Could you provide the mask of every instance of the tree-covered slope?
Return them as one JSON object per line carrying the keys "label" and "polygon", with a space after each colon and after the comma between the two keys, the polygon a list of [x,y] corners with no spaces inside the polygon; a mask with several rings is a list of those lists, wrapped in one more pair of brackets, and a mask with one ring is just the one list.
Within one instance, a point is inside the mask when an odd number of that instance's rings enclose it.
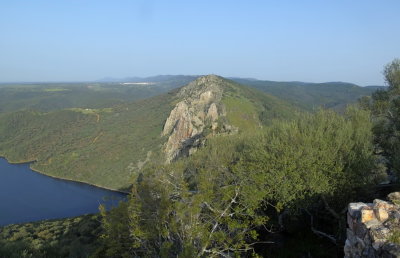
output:
{"label": "tree-covered slope", "polygon": [[88,257],[96,251],[101,245],[101,238],[102,230],[99,215],[86,215],[78,217],[55,220],[50,220],[30,223],[9,225],[4,227],[0,227],[0,257],[14,258],[27,257]]}
{"label": "tree-covered slope", "polygon": [[318,83],[290,82],[285,82],[267,81],[247,79],[235,78],[234,81],[257,89],[285,100],[309,111],[313,111],[322,106],[326,108],[331,108],[337,110],[344,110],[346,105],[357,102],[360,97],[371,95],[379,86],[362,87],[349,83],[340,82]]}
{"label": "tree-covered slope", "polygon": [[[276,98],[216,76],[202,77],[182,88],[169,93],[128,104],[121,104],[106,108],[91,109],[73,108],[50,112],[22,111],[0,114],[0,154],[13,162],[37,161],[32,164],[32,168],[52,176],[80,181],[114,189],[126,189],[130,184],[130,178],[141,169],[144,163],[151,161],[164,163],[170,153],[174,158],[190,154],[183,152],[185,148],[196,149],[205,138],[220,133],[235,133],[260,127],[276,118],[287,118],[293,116],[293,110],[290,105]],[[186,103],[187,113],[173,112],[180,103]],[[212,98],[207,99],[208,94],[212,95],[214,91],[220,93],[218,101]],[[210,111],[212,105],[217,111],[212,117],[206,116]],[[164,133],[168,121],[171,121],[170,130]],[[184,125],[179,129],[177,125]]]}
{"label": "tree-covered slope", "polygon": [[171,95],[162,95],[162,96],[115,107],[111,109],[71,109],[46,113],[26,111],[0,115],[0,154],[13,162],[34,161],[32,168],[53,176],[77,180],[115,189],[128,187],[130,175],[137,166],[140,160],[145,160],[148,152],[152,150],[159,149],[163,139],[160,136],[163,124],[170,109]]}

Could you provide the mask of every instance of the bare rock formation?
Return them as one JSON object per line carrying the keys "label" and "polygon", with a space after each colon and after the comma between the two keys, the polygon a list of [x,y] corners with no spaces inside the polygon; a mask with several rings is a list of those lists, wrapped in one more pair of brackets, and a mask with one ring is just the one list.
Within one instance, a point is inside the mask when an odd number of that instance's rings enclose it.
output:
{"label": "bare rock formation", "polygon": [[400,246],[398,242],[400,239],[400,192],[396,192],[388,195],[389,202],[376,199],[371,203],[350,203],[348,207],[347,220],[348,225],[347,232],[347,237],[344,248],[345,256],[349,258],[368,257],[374,258],[377,257],[400,257]]}
{"label": "bare rock formation", "polygon": [[162,136],[169,136],[165,146],[166,162],[168,163],[181,156],[188,156],[199,146],[203,143],[204,137],[209,133],[215,133],[218,128],[222,131],[234,131],[231,126],[222,123],[219,118],[225,116],[224,108],[221,102],[223,91],[224,78],[213,75],[210,75],[201,77],[180,89],[177,95],[181,101],[177,103],[166,121],[163,129]]}

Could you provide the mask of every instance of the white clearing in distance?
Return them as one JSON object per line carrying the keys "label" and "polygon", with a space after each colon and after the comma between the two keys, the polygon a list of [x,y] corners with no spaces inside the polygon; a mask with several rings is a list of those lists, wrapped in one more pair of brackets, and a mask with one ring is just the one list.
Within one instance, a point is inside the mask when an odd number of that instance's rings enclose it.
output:
{"label": "white clearing in distance", "polygon": [[153,85],[156,83],[152,82],[127,82],[123,83],[119,83],[122,85]]}

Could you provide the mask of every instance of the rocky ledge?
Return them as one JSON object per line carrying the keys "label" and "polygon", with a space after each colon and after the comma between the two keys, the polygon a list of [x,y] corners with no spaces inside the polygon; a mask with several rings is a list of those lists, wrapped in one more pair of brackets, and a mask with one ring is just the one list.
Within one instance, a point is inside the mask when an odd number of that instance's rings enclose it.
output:
{"label": "rocky ledge", "polygon": [[168,163],[182,156],[188,156],[194,151],[203,143],[204,139],[207,134],[214,134],[218,131],[219,133],[223,132],[227,133],[232,132],[236,129],[229,125],[221,118],[225,117],[225,109],[221,101],[225,82],[223,78],[213,75],[207,75],[199,78],[179,90],[177,96],[180,100],[174,107],[164,125],[162,136],[169,136],[164,151],[166,155],[166,162]]}
{"label": "rocky ledge", "polygon": [[353,258],[360,257],[400,257],[400,192],[395,192],[388,195],[388,201],[376,199],[371,203],[364,203],[360,202],[356,203],[350,203],[348,207],[347,220],[348,225],[347,232],[347,237],[344,248],[345,257]]}

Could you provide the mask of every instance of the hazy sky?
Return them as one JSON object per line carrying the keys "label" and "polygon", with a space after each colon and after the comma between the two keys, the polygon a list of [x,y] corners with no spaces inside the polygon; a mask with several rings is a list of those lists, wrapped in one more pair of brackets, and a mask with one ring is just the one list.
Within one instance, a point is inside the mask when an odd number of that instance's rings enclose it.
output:
{"label": "hazy sky", "polygon": [[0,81],[69,81],[92,80],[109,77],[146,76],[164,74],[216,74],[224,76],[251,77],[270,80],[323,82],[328,81],[345,81],[364,85],[383,84],[382,74],[383,66],[400,55],[400,0],[332,0],[296,1],[292,0],[258,1],[234,1],[212,0],[192,1],[157,0],[124,1],[120,0],[96,1],[83,0],[35,1],[10,0],[0,2]]}

